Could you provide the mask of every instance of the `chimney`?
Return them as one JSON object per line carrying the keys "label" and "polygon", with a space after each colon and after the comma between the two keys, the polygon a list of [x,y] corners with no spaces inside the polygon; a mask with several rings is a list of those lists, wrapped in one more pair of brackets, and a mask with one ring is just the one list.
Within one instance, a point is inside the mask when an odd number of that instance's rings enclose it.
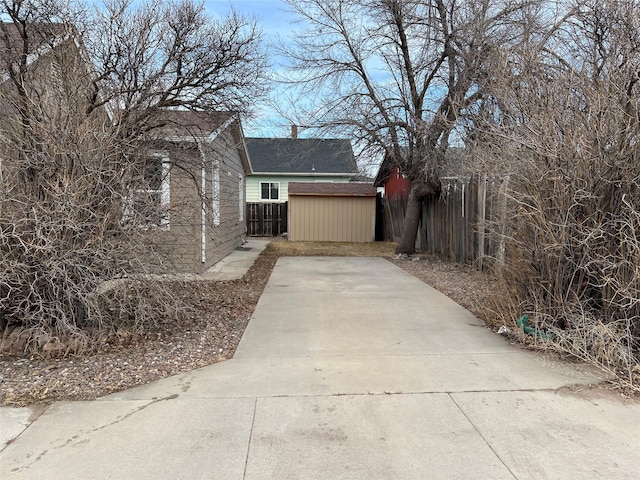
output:
{"label": "chimney", "polygon": [[298,126],[296,125],[291,125],[291,139],[292,137],[294,139],[298,137]]}

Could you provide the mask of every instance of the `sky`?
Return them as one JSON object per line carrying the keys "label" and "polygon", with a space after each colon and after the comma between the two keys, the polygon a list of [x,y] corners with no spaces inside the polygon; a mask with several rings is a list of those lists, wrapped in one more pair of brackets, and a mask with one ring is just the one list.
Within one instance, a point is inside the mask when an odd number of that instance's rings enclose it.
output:
{"label": "sky", "polygon": [[[295,23],[295,18],[284,1],[280,0],[205,0],[204,5],[213,15],[224,15],[232,7],[239,13],[249,17],[255,17],[267,43],[274,43],[280,40],[286,42],[299,26]],[[281,137],[290,135],[290,125],[272,108],[267,105],[258,106],[258,117],[253,120],[247,120],[243,122],[243,127],[247,136],[264,137]],[[275,70],[281,68],[286,60],[272,53],[269,60]],[[274,86],[273,98],[277,101],[278,96],[285,95],[284,87]],[[274,48],[268,48],[268,52],[273,52]]]}

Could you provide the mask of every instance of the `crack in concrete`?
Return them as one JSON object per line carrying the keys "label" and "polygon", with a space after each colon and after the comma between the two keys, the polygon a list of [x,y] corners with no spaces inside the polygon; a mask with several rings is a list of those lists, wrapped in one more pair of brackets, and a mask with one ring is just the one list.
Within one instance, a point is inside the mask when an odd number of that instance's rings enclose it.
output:
{"label": "crack in concrete", "polygon": [[251,444],[253,436],[253,433],[255,422],[257,407],[257,403],[258,399],[255,397],[253,412],[252,421],[248,440],[246,457],[245,458],[245,462],[243,474],[243,480],[246,479],[247,472],[250,452],[251,448]]}
{"label": "crack in concrete", "polygon": [[[487,447],[491,450],[494,455],[506,469],[510,474],[513,478],[517,480],[517,476],[505,462],[483,434],[471,419],[456,401],[450,392],[447,395],[456,407],[469,423],[480,437]],[[536,390],[522,390],[525,391],[538,391]]]}
{"label": "crack in concrete", "polygon": [[[153,400],[139,407],[134,410],[110,423],[92,429],[81,433],[81,435],[84,435],[99,431],[124,421],[134,415],[154,404],[160,402],[174,399],[179,397],[178,393],[164,397],[153,399]],[[33,465],[38,462],[47,454],[49,450],[44,450],[29,464],[18,467],[11,470],[13,472],[19,472],[29,468]],[[62,448],[77,440],[81,436],[75,434],[72,438],[68,439],[61,444],[52,448],[57,449]],[[38,417],[44,413],[44,409],[43,411]],[[6,444],[9,445],[11,441]]]}
{"label": "crack in concrete", "polygon": [[4,450],[21,436],[22,436],[27,429],[51,406],[46,404],[45,406],[39,405],[34,406],[28,407],[30,409],[31,413],[26,423],[20,422],[19,423],[24,426],[24,429],[17,435],[6,442],[0,446],[0,452],[4,451]]}
{"label": "crack in concrete", "polygon": [[175,399],[179,397],[179,394],[173,394],[168,396],[154,399],[148,403],[139,407],[134,410],[110,423],[93,429],[89,431],[89,433],[99,431],[119,423],[142,411],[150,406],[160,402]]}

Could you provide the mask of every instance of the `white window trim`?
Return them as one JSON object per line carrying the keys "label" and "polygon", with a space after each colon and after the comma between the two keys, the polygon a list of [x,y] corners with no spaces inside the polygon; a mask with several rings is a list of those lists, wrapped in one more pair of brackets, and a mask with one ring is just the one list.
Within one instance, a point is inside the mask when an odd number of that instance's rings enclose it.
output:
{"label": "white window trim", "polygon": [[162,172],[161,195],[161,206],[163,213],[160,223],[160,226],[169,231],[170,227],[170,213],[171,199],[170,186],[171,166],[168,155],[164,155],[162,158]]}
{"label": "white window trim", "polygon": [[221,191],[220,184],[220,163],[217,159],[212,161],[212,222],[214,227],[220,226],[221,220],[221,208],[220,195]]}
{"label": "white window trim", "polygon": [[134,198],[136,194],[147,194],[149,193],[160,194],[160,207],[163,212],[161,216],[159,225],[153,224],[143,224],[138,226],[143,229],[158,228],[165,230],[170,230],[170,206],[171,200],[170,189],[170,184],[171,166],[169,157],[166,152],[154,152],[150,154],[151,158],[161,158],[162,173],[161,186],[160,190],[144,189],[139,189],[131,190],[129,196],[125,199],[125,203],[123,215],[123,220],[126,221],[131,219],[133,215],[132,213]]}
{"label": "white window trim", "polygon": [[[260,181],[259,184],[259,195],[260,201],[266,202],[271,201],[279,201],[281,197],[281,188],[280,183],[282,182],[276,182]],[[274,199],[270,198],[266,199],[262,198],[262,185],[264,184],[269,184],[269,195],[270,197],[271,189],[271,184],[277,184],[278,186],[278,197]]]}
{"label": "white window trim", "polygon": [[244,219],[244,177],[240,172],[238,175],[238,189],[239,211],[239,220],[241,223]]}

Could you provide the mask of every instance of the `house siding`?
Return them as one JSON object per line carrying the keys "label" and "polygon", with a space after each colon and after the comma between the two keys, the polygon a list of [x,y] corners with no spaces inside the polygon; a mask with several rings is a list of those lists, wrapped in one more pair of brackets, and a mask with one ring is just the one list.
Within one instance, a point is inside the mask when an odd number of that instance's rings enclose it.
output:
{"label": "house siding", "polygon": [[[207,202],[206,217],[206,239],[205,262],[200,257],[200,271],[204,271],[223,258],[240,245],[246,230],[244,216],[245,205],[240,188],[244,188],[245,172],[239,152],[241,145],[229,130],[225,130],[207,150],[205,154],[207,158],[207,197],[212,202]],[[214,223],[214,212],[211,206],[217,200],[218,210]],[[217,189],[213,187],[213,179],[219,179],[219,185]],[[216,163],[218,170],[217,176],[212,167],[212,160]]]}
{"label": "house siding", "polygon": [[[290,182],[328,182],[345,183],[350,181],[352,174],[347,176],[325,175],[263,175],[257,174],[247,177],[246,188],[246,203],[283,203],[289,201],[288,186]],[[280,197],[278,201],[270,200],[260,200],[260,182],[280,182]]]}
{"label": "house siding", "polygon": [[164,145],[170,164],[170,198],[169,221],[168,229],[154,228],[148,231],[149,248],[150,252],[158,252],[165,262],[164,269],[185,272],[195,272],[198,264],[200,229],[200,201],[196,184],[201,162],[199,152],[194,148],[180,148],[176,145]]}
{"label": "house siding", "polygon": [[406,198],[410,190],[411,183],[408,179],[401,175],[396,165],[394,165],[384,185],[385,196],[392,198]]}
{"label": "house siding", "polygon": [[[158,251],[171,267],[180,272],[201,273],[226,256],[241,244],[245,229],[245,221],[241,214],[246,209],[240,189],[244,187],[245,172],[239,151],[241,145],[229,129],[220,134],[212,143],[198,146],[192,142],[165,147],[171,163],[170,210],[169,229],[155,229],[149,232],[151,248]],[[214,188],[214,182],[219,178],[219,186]],[[203,251],[203,219],[204,223],[204,256]]]}

